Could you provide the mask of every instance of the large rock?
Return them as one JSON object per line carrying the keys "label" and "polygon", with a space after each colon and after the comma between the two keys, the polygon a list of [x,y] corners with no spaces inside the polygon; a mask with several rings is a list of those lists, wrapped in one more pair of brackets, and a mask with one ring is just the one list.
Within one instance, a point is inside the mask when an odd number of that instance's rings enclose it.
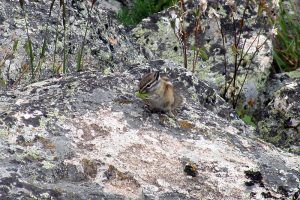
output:
{"label": "large rock", "polygon": [[[280,78],[274,78],[270,85],[270,87],[266,88],[271,90],[268,91],[272,91],[270,88],[275,86],[273,95],[269,95],[269,99],[265,99],[265,109],[261,111],[258,115],[258,133],[263,139],[287,150],[294,153],[300,154],[300,115],[299,117],[300,109],[300,78],[288,78],[288,76],[283,74],[284,75],[277,76]],[[281,84],[277,83],[281,80]]]}
{"label": "large rock", "polygon": [[[207,9],[201,19],[201,25],[203,33],[198,36],[201,46],[204,46],[208,55],[208,60],[198,59],[198,63],[196,67],[196,75],[202,80],[206,81],[220,93],[224,91],[225,77],[224,58],[223,53],[226,52],[227,60],[227,68],[226,72],[227,80],[233,76],[234,66],[234,53],[231,48],[234,43],[234,31],[239,31],[240,19],[242,18],[245,7],[245,1],[230,1],[236,3],[237,11],[234,15],[235,19],[233,24],[230,12],[230,8],[226,0],[218,1],[209,0]],[[262,91],[265,85],[266,80],[270,73],[272,59],[271,54],[272,47],[268,24],[265,16],[257,17],[258,3],[250,1],[249,8],[245,13],[245,20],[238,47],[240,54],[244,43],[244,53],[248,52],[244,60],[248,60],[245,65],[238,70],[237,87],[240,88],[244,81],[245,76],[247,77],[241,95],[240,107],[246,105],[250,102],[256,102]],[[169,59],[183,66],[183,56],[181,43],[176,36],[172,27],[172,15],[180,13],[179,8],[171,7],[172,8],[153,15],[146,19],[130,32],[132,36],[139,43],[144,50],[146,57],[150,59]],[[192,69],[194,37],[195,17],[193,14],[199,5],[198,1],[185,1],[187,9],[184,17],[187,34],[190,36],[188,42],[188,68]],[[219,15],[219,19],[210,18],[209,9],[215,9]],[[223,47],[220,29],[220,24],[223,30],[225,39],[225,48]],[[259,47],[261,48],[252,61],[252,65],[248,66],[249,61],[252,56]],[[255,109],[256,105],[247,108],[249,113]],[[229,91],[226,96],[230,99],[232,94]]]}
{"label": "large rock", "polygon": [[[131,68],[122,73],[105,75],[97,71],[91,71],[71,74],[67,76],[42,81],[1,94],[0,115],[0,153],[0,189],[1,199],[118,199],[230,199],[297,198],[299,195],[300,157],[280,150],[269,144],[253,137],[253,130],[241,122],[230,108],[214,90],[184,70],[167,61],[157,61],[145,66]],[[185,97],[182,107],[177,110],[176,118],[172,119],[163,114],[151,113],[145,109],[142,102],[134,96],[138,79],[151,68],[158,69],[168,73],[181,94]]]}
{"label": "large rock", "polygon": [[[299,198],[300,156],[284,152],[271,145],[256,138],[253,129],[245,125],[226,102],[211,87],[180,67],[176,59],[169,56],[170,61],[165,59],[146,62],[146,59],[156,59],[158,54],[153,56],[152,52],[135,45],[131,38],[126,35],[126,30],[117,24],[109,11],[103,10],[100,4],[96,4],[90,18],[92,25],[88,30],[84,62],[84,69],[92,70],[49,79],[29,85],[21,85],[15,89],[0,92],[0,199],[186,199],[226,199]],[[0,6],[0,19],[3,36],[0,41],[11,52],[14,32],[19,41],[18,49],[13,55],[5,56],[5,50],[0,52],[2,77],[7,83],[17,81],[22,73],[21,69],[28,65],[28,57],[23,46],[27,39],[22,12],[18,1],[1,1]],[[172,119],[163,114],[151,113],[144,107],[144,103],[134,96],[138,81],[143,74],[154,69],[166,73],[185,99],[181,108],[177,110],[176,118]],[[76,65],[77,52],[84,35],[87,12],[86,1],[77,1],[69,0],[67,4],[68,22],[67,26],[68,62],[68,71],[73,72]],[[36,50],[41,46],[50,2],[51,1],[26,1],[25,8],[28,14],[29,30],[35,52],[35,58],[39,58]],[[49,42],[44,63],[42,67],[42,78],[51,77],[52,71],[54,44],[59,7],[57,0],[52,15],[49,19]],[[60,66],[63,58],[62,49],[62,28],[60,25],[56,61]],[[27,83],[31,75],[26,73],[22,78],[23,83]],[[145,35],[152,36],[155,32],[149,32]]]}
{"label": "large rock", "polygon": [[[62,9],[59,5],[60,1],[55,1],[50,18],[49,16],[50,5],[52,1],[46,0],[40,1],[25,1],[24,8],[24,12],[21,8],[19,1],[1,1],[0,6],[0,26],[1,34],[0,41],[1,45],[0,52],[0,89],[3,81],[8,85],[12,84],[27,83],[31,81],[31,75],[30,64],[30,57],[25,47],[28,40],[25,23],[25,12],[27,13],[28,30],[33,49],[35,71],[35,80],[48,78],[54,75],[58,75],[63,73],[64,50],[64,39],[66,44],[65,48],[67,57],[66,63],[67,67],[66,71],[67,73],[76,71],[78,53],[82,46],[86,29],[86,25],[88,22],[88,28],[82,60],[82,66],[81,70],[100,70],[106,73],[113,71],[124,66],[145,62],[145,57],[134,44],[127,35],[126,29],[117,23],[113,11],[103,9],[113,7],[113,0],[104,4],[101,2],[97,2],[88,16],[88,10],[90,9],[91,3],[87,1],[77,1],[69,0],[65,1],[66,5],[66,37],[64,37],[62,14]],[[44,60],[40,62],[40,56],[45,36],[47,40]],[[13,52],[14,41],[18,41],[17,50]],[[41,63],[41,73],[36,67]],[[48,23],[48,29],[45,28]],[[54,52],[56,47],[56,55]]]}

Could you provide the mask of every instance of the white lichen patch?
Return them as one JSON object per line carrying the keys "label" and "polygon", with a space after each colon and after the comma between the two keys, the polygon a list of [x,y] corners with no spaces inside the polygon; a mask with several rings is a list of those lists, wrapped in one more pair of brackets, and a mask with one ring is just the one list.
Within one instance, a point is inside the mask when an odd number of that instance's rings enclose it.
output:
{"label": "white lichen patch", "polygon": [[291,90],[292,90],[296,89],[297,85],[297,82],[295,81],[296,82],[292,82],[286,85],[285,88]]}
{"label": "white lichen patch", "polygon": [[274,108],[275,110],[280,112],[285,113],[290,112],[288,111],[292,108],[293,104],[291,103],[292,104],[287,103],[287,101],[288,97],[286,96],[287,97],[279,98],[275,98],[274,100],[274,104],[273,102]]}
{"label": "white lichen patch", "polygon": [[45,160],[43,161],[42,162],[43,167],[42,165],[42,167],[46,169],[51,169],[55,167],[55,164],[53,164],[50,162]]}
{"label": "white lichen patch", "polygon": [[38,160],[40,158],[41,154],[41,150],[38,149],[38,147],[32,146],[28,147],[26,147],[22,150],[24,150],[21,154],[17,154],[17,157],[21,160],[22,160],[27,157],[29,157],[35,160]]}
{"label": "white lichen patch", "polygon": [[46,192],[39,195],[41,196],[39,197],[47,199],[50,197],[49,193]]}
{"label": "white lichen patch", "polygon": [[16,102],[16,105],[20,106],[20,105],[24,104],[29,103],[29,100],[27,99],[20,99],[22,98],[18,99]]}
{"label": "white lichen patch", "polygon": [[3,140],[3,138],[8,136],[9,135],[9,131],[5,129],[0,129],[0,138],[2,138]]}
{"label": "white lichen patch", "polygon": [[225,126],[225,131],[231,134],[238,134],[239,130],[232,126],[227,126],[226,128]]}

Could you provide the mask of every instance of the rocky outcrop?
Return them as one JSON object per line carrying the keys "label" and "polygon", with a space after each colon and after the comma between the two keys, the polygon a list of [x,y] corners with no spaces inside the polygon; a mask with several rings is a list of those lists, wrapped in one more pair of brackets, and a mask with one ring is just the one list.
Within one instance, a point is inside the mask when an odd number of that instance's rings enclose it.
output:
{"label": "rocky outcrop", "polygon": [[[62,8],[59,1],[55,1],[50,18],[49,15],[50,5],[52,1],[44,0],[40,1],[26,1],[23,11],[18,1],[1,1],[0,6],[0,20],[1,36],[0,41],[1,45],[0,52],[0,89],[3,88],[3,82],[10,86],[13,84],[28,83],[32,82],[31,77],[30,56],[26,47],[28,40],[25,23],[25,15],[28,15],[27,19],[29,36],[32,43],[32,47],[34,60],[33,60],[35,75],[34,81],[45,79],[63,73],[64,48],[66,52],[66,71],[67,73],[76,71],[78,53],[82,46],[86,29],[87,27],[87,32],[82,60],[82,66],[81,70],[99,70],[107,73],[121,69],[123,66],[136,64],[145,62],[145,57],[128,36],[125,28],[117,23],[113,12],[104,8],[114,7],[115,4],[97,2],[89,14],[91,4],[81,0],[75,1],[71,0],[65,1],[66,7],[66,32],[64,33],[62,14]],[[45,55],[42,60],[40,55],[45,37],[46,41]],[[16,50],[13,52],[13,46],[17,43]]]}
{"label": "rocky outcrop", "polygon": [[[265,101],[266,108],[262,110],[259,114],[260,118],[258,125],[258,133],[263,139],[287,150],[294,153],[300,154],[300,115],[299,117],[300,109],[299,101],[300,95],[300,79],[298,78],[292,79],[285,75],[284,74],[273,79],[273,87],[277,85],[273,95],[269,99]],[[284,83],[279,84],[280,80]]]}
{"label": "rocky outcrop", "polygon": [[[102,9],[100,5],[96,4],[89,19],[92,24],[87,34],[84,63],[84,72],[71,73],[64,76],[48,78],[52,75],[54,43],[56,27],[48,26],[49,40],[48,49],[42,69],[43,81],[23,85],[15,84],[13,88],[0,92],[0,199],[183,199],[262,199],[266,198],[283,199],[299,197],[300,157],[283,151],[257,138],[253,129],[242,122],[231,107],[218,94],[214,89],[180,66],[176,60],[171,57],[172,61],[151,56],[152,51],[135,44],[124,28],[116,23],[110,12]],[[169,118],[166,114],[151,113],[134,94],[137,88],[137,84],[142,75],[151,70],[157,70],[168,75],[184,99],[184,103],[176,112],[176,118]],[[27,39],[24,27],[23,13],[17,1],[2,1],[0,10],[11,10],[11,12],[0,12],[1,27],[4,31],[1,43],[13,48],[12,29],[18,39],[19,47],[13,55],[5,56],[5,52],[1,52],[2,77],[7,82],[16,82],[22,73],[18,69],[28,65],[28,56],[23,46]],[[77,52],[84,35],[87,12],[86,1],[71,1],[67,2],[68,24],[68,71],[73,72],[76,65]],[[29,32],[35,49],[42,45],[46,11],[49,7],[49,1],[28,1],[25,8],[28,13]],[[56,60],[59,66],[62,62],[63,28],[59,26],[59,36]],[[56,25],[59,17],[59,6],[57,0],[48,22]],[[31,74],[24,73],[21,83],[28,83]],[[150,32],[144,35],[152,36],[155,32]]]}
{"label": "rocky outcrop", "polygon": [[[239,32],[240,20],[244,13],[246,1],[230,1],[236,4],[236,11],[234,14],[235,22],[232,21],[231,10],[228,1],[208,1],[207,9],[201,18],[201,29],[204,33],[198,34],[198,40],[199,46],[204,48],[208,56],[208,59],[203,59],[199,56],[195,74],[198,78],[207,82],[221,93],[223,92],[225,83],[225,75],[227,81],[233,77],[235,54],[232,49],[234,42],[234,32]],[[266,81],[270,73],[272,59],[271,54],[272,47],[268,24],[265,17],[259,17],[257,13],[258,9],[258,4],[253,2],[249,4],[244,19],[244,26],[241,32],[237,53],[241,54],[244,47],[243,53],[246,54],[244,61],[247,61],[238,69],[237,83],[236,87],[239,88],[244,85],[241,94],[241,101],[238,107],[242,107],[254,101],[254,105],[248,107],[246,111],[250,113],[256,108],[256,103],[264,87]],[[182,65],[184,61],[181,44],[171,23],[174,19],[174,15],[177,14],[177,18],[182,17],[189,37],[188,44],[188,68],[192,69],[195,39],[194,34],[196,20],[194,12],[198,7],[198,1],[186,1],[186,10],[183,18],[180,14],[180,8],[173,7],[147,18],[131,31],[131,35],[143,49],[145,56],[149,59],[159,59],[157,58],[169,59]],[[213,7],[219,18],[212,17],[210,11]],[[250,60],[257,48],[261,48],[254,57],[249,66]],[[221,25],[224,36],[225,42],[223,47],[222,35],[220,29]],[[225,69],[224,52],[226,52],[226,57],[227,69]],[[230,91],[226,96],[230,99]],[[243,84],[245,76],[247,77],[245,83]]]}
{"label": "rocky outcrop", "polygon": [[[0,117],[1,140],[0,169],[1,173],[0,184],[1,198],[8,199],[24,198],[51,199],[215,199],[253,199],[298,197],[300,157],[284,152],[267,143],[253,137],[253,130],[237,119],[235,114],[215,91],[188,72],[167,61],[159,60],[148,65],[128,69],[123,73],[107,75],[97,71],[91,71],[71,74],[60,78],[54,78],[26,86],[1,94]],[[171,75],[171,79],[185,98],[183,105],[177,112],[175,120],[163,114],[151,113],[144,108],[142,102],[134,96],[138,79],[151,68],[159,69]]]}

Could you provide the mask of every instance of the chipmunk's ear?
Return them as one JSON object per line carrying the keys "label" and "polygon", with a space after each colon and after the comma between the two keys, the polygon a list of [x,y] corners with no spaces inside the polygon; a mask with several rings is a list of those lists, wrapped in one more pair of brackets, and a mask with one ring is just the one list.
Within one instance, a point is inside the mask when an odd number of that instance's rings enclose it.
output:
{"label": "chipmunk's ear", "polygon": [[155,80],[159,80],[160,74],[159,76],[159,71],[157,71],[157,73],[156,71],[154,75],[155,79]]}

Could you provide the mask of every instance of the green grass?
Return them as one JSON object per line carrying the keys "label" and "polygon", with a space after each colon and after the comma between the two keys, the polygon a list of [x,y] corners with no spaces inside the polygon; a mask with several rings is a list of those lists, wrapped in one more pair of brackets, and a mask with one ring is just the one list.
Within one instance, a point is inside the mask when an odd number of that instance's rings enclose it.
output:
{"label": "green grass", "polygon": [[256,128],[256,124],[252,121],[252,117],[249,115],[244,115],[242,118],[243,121],[248,125],[250,125]]}
{"label": "green grass", "polygon": [[149,95],[150,94],[137,92],[136,91],[135,96],[142,99],[143,100],[144,100],[148,99]]}
{"label": "green grass", "polygon": [[128,26],[134,26],[138,24],[143,19],[149,16],[154,13],[156,13],[175,4],[177,0],[134,0],[132,8],[125,8],[120,11],[117,15],[119,21]]}
{"label": "green grass", "polygon": [[294,3],[290,1],[287,3],[290,8],[290,13],[282,1],[279,1],[279,10],[275,24],[278,29],[278,34],[276,35],[274,48],[274,52],[273,56],[276,63],[280,68],[281,70],[286,71],[292,71],[300,67],[300,25],[299,21],[300,17],[300,13],[297,10]]}

